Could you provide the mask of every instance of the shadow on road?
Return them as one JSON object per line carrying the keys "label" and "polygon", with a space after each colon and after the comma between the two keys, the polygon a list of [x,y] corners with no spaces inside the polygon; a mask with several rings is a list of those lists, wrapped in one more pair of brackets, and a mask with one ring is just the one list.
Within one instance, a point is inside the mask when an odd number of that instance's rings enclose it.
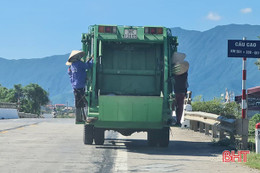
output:
{"label": "shadow on road", "polygon": [[127,139],[116,139],[110,138],[112,139],[106,139],[107,143],[102,146],[96,146],[96,148],[112,149],[116,149],[127,150],[127,152],[141,153],[145,154],[154,155],[177,155],[198,156],[214,156],[220,154],[222,154],[223,151],[229,149],[225,146],[218,146],[211,142],[203,142],[181,141],[170,141],[169,146],[164,148],[160,147],[152,147],[148,146],[147,141],[148,140]]}

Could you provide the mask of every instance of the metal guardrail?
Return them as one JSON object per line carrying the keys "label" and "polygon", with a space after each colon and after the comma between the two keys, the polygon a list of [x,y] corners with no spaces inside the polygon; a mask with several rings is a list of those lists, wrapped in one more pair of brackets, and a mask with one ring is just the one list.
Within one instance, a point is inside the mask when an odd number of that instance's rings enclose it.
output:
{"label": "metal guardrail", "polygon": [[[248,131],[248,123],[248,119],[244,120],[238,119],[229,119],[225,117],[218,115],[210,113],[202,112],[189,111],[185,111],[184,114],[184,119],[186,120],[190,120],[190,129],[196,131],[203,132],[207,135],[210,135],[210,131],[213,138],[219,138],[219,140],[225,139],[228,135],[231,142],[235,142],[235,135],[246,135]],[[247,124],[247,126],[244,126],[244,124]],[[246,146],[246,143],[242,145]]]}

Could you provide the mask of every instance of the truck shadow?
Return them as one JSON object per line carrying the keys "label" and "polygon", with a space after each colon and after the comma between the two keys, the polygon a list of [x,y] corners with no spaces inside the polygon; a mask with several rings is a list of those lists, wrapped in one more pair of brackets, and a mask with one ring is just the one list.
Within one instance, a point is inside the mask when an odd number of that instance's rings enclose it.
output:
{"label": "truck shadow", "polygon": [[198,156],[215,156],[221,154],[225,150],[230,150],[230,148],[226,146],[220,146],[212,142],[203,142],[181,141],[170,141],[168,147],[158,147],[160,146],[152,147],[148,146],[147,141],[148,140],[134,139],[117,139],[109,138],[111,139],[106,139],[106,143],[102,146],[96,146],[96,148],[111,149],[115,150],[119,149],[122,150],[126,150],[127,152],[140,153],[152,155],[177,155]]}

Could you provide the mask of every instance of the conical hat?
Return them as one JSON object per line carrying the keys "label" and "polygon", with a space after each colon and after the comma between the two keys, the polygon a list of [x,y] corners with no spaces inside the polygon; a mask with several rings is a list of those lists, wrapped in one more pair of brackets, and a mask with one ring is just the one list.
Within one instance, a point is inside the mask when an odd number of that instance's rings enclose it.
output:
{"label": "conical hat", "polygon": [[186,61],[181,61],[183,62],[178,62],[177,61],[176,66],[181,66],[178,68],[180,68],[178,72],[175,73],[175,75],[180,75],[188,71],[189,67],[189,63]]}
{"label": "conical hat", "polygon": [[186,54],[185,53],[175,52],[174,52],[172,56],[172,63],[174,64],[178,62],[183,62],[186,57]]}
{"label": "conical hat", "polygon": [[66,61],[66,65],[71,65],[72,63],[73,62],[81,58],[85,55],[85,52],[77,50],[73,50],[70,55],[67,62]]}

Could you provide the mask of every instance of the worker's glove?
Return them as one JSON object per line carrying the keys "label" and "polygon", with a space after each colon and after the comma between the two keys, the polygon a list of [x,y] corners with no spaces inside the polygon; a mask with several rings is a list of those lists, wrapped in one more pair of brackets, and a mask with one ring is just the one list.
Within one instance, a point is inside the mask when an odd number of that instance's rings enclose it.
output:
{"label": "worker's glove", "polygon": [[178,73],[181,69],[179,68],[181,68],[180,65],[181,64],[176,64],[178,65],[173,65],[173,68],[171,69],[171,73],[174,74]]}
{"label": "worker's glove", "polygon": [[92,59],[92,57],[91,57],[87,59],[87,63],[91,61]]}

